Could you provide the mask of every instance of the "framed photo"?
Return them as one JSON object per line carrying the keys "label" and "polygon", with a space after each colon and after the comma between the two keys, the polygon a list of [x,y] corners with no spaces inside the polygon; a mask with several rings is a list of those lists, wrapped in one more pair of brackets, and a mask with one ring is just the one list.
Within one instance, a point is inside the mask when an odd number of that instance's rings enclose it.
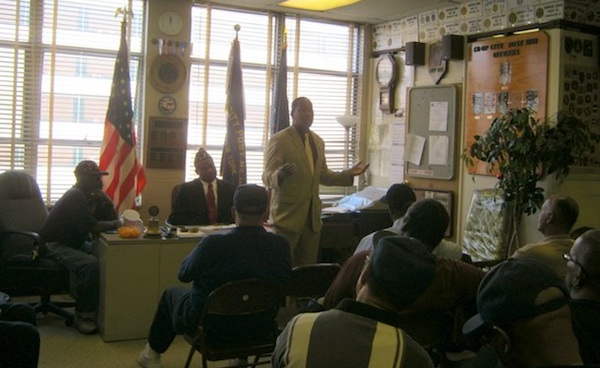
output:
{"label": "framed photo", "polygon": [[147,167],[151,168],[172,169],[185,169],[186,150],[187,142],[187,132],[188,120],[179,118],[157,117],[149,117],[149,133],[148,146]]}

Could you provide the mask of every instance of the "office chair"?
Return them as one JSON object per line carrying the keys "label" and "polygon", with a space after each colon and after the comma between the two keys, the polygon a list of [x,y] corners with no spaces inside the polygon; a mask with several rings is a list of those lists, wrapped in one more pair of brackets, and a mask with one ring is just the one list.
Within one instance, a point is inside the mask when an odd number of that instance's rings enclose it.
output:
{"label": "office chair", "polygon": [[197,351],[201,354],[203,368],[207,368],[207,361],[254,357],[253,362],[249,364],[241,363],[237,367],[243,367],[270,364],[270,357],[274,349],[278,332],[278,327],[275,317],[284,297],[280,287],[268,281],[257,279],[247,279],[227,283],[214,290],[207,298],[194,336],[184,333],[184,338],[191,346],[185,367],[189,367],[193,355]]}
{"label": "office chair", "polygon": [[46,315],[49,311],[65,318],[67,325],[71,325],[74,320],[73,314],[63,308],[74,307],[74,302],[51,302],[51,294],[68,293],[69,289],[69,272],[53,260],[40,257],[45,245],[43,239],[37,234],[48,215],[48,211],[42,199],[39,187],[31,175],[21,171],[6,171],[0,175],[0,289],[8,293],[12,296],[23,296],[40,295],[40,301],[32,304],[36,312]]}

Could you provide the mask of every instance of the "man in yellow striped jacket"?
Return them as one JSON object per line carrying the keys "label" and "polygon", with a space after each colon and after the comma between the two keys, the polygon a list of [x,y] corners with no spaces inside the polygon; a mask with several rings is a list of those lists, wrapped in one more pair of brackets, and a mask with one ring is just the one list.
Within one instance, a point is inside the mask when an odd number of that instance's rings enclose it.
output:
{"label": "man in yellow striped jacket", "polygon": [[435,276],[435,261],[424,245],[415,239],[401,236],[384,237],[378,242],[357,283],[357,300],[345,299],[333,309],[319,313],[309,313],[301,314],[292,319],[278,338],[272,362],[274,368],[348,368],[406,367],[415,368],[432,368],[433,364],[425,350],[401,329],[397,327],[397,313],[411,305],[429,285]]}

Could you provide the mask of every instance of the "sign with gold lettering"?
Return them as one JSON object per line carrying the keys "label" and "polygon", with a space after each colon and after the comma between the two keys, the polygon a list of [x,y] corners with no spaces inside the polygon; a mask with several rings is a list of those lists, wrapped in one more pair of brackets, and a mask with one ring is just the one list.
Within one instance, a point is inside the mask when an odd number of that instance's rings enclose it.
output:
{"label": "sign with gold lettering", "polygon": [[[474,135],[483,135],[490,125],[494,118],[505,113],[510,109],[527,107],[537,111],[537,118],[544,118],[546,114],[546,104],[548,61],[548,35],[542,31],[478,41],[469,44],[469,54],[467,67],[466,102],[466,147],[470,147],[474,140]],[[479,162],[476,166],[470,169],[471,173],[489,175],[485,163]]]}

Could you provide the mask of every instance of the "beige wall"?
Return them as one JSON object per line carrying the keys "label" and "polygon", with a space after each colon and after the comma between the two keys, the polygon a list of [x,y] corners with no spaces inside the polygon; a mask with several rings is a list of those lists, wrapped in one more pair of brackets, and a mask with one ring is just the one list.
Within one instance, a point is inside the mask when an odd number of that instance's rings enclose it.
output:
{"label": "beige wall", "polygon": [[[580,216],[575,228],[584,225],[600,228],[600,218],[597,214],[597,210],[600,206],[600,169],[579,170],[575,168],[562,184],[549,179],[539,184],[545,189],[546,194],[559,193],[571,195],[577,200],[580,206]],[[493,188],[497,182],[495,177],[478,175],[472,176],[466,171],[463,162],[456,164],[458,185],[456,191],[454,232],[456,240],[460,243],[473,192],[478,189]],[[561,89],[562,79],[557,66],[565,60],[561,53],[560,36],[561,30],[548,30],[550,37],[549,57],[550,69],[548,78],[547,115],[551,115],[558,110],[562,100]],[[429,75],[427,66],[404,66],[403,61],[403,53],[398,53],[395,58],[400,62],[401,75],[405,77],[396,90],[396,104],[401,110],[406,108],[406,94],[402,92],[412,86],[433,86],[434,83]],[[371,162],[370,184],[379,187],[386,187],[392,184],[382,171],[377,169],[382,155],[389,154],[384,151],[370,147],[368,151],[368,158]],[[379,89],[373,79],[374,62],[370,74],[374,91],[370,94],[372,110],[368,124],[382,126],[388,126],[394,118],[393,114],[383,114],[376,108]],[[449,61],[447,73],[439,83],[444,85],[453,84],[464,87],[467,62],[463,61]],[[519,229],[519,239],[521,245],[537,241],[542,237],[536,228],[537,214],[524,218]],[[457,155],[463,152],[465,146],[464,127],[464,117],[460,118],[460,136],[457,140]],[[428,188],[446,190],[443,181],[430,180],[425,182]],[[463,92],[459,109],[461,117],[465,116],[465,103],[464,88],[460,88]],[[373,134],[382,131],[382,129],[364,128],[367,133]],[[420,180],[415,183],[422,188],[424,182]],[[410,184],[414,179],[406,178]],[[426,52],[426,62],[428,57]]]}
{"label": "beige wall", "polygon": [[[192,2],[185,0],[155,0],[148,2],[148,22],[146,52],[147,58],[144,72],[148,82],[148,72],[153,62],[158,55],[158,49],[156,45],[152,44],[152,40],[165,37],[175,40],[184,41],[190,44],[191,21],[191,12]],[[162,224],[166,220],[170,212],[170,197],[172,187],[184,181],[185,174],[184,170],[146,168],[147,183],[143,193],[143,205],[140,211],[144,220],[148,218],[147,210],[149,206],[156,205],[160,208],[159,219]],[[160,116],[157,105],[160,98],[166,94],[156,90],[149,82],[145,83],[144,116],[144,131],[149,132],[149,117]],[[167,36],[162,33],[157,26],[159,17],[166,11],[175,11],[183,17],[183,28],[179,35]],[[188,101],[189,77],[179,91],[170,94],[177,100],[177,110],[168,117],[180,118],[188,118]],[[182,59],[189,71],[189,49]],[[143,147],[148,147],[148,134],[144,134]],[[148,162],[147,157],[147,149],[145,149],[144,163]]]}
{"label": "beige wall", "polygon": [[[381,147],[381,139],[391,133],[391,125],[395,118],[394,114],[382,113],[378,107],[379,88],[374,79],[375,58],[370,58],[370,49],[365,54],[365,81],[363,87],[362,123],[361,127],[360,158],[371,163],[368,179],[369,186],[386,187],[392,184],[382,167],[385,160],[384,156],[392,154],[389,147]],[[547,182],[543,184],[548,193],[559,192],[573,195],[581,205],[581,216],[576,226],[588,225],[600,228],[600,217],[594,214],[600,206],[600,170],[588,170],[584,172],[574,172],[562,185]],[[156,45],[151,44],[153,38],[165,37],[157,27],[158,19],[164,11],[175,11],[182,15],[185,26],[180,34],[171,38],[189,43],[190,37],[192,2],[185,0],[155,0],[148,3],[148,23],[147,62],[145,66],[146,77],[151,64],[158,54]],[[144,201],[141,211],[143,218],[147,219],[147,208],[152,205],[158,205],[161,211],[158,217],[163,223],[170,211],[170,196],[171,188],[184,180],[184,170],[146,169],[148,183],[144,191]],[[496,182],[495,178],[487,176],[475,176],[475,181],[464,169],[462,162],[455,164],[457,187],[456,191],[454,232],[456,240],[460,241],[473,190],[493,187]],[[406,102],[407,89],[413,86],[434,86],[426,66],[404,66],[404,55],[401,51],[396,57],[400,70],[400,82],[396,88],[396,105],[399,111],[406,111]],[[463,93],[466,70],[466,61],[450,61],[446,75],[439,83],[445,85],[452,84],[458,85]],[[157,107],[158,99],[164,94],[155,90],[150,84],[146,82],[144,103],[145,117],[145,127],[147,132],[149,117],[160,116]],[[561,83],[559,73],[551,72],[549,76],[548,107],[548,114],[555,112],[560,101],[559,90]],[[172,117],[187,118],[188,108],[187,93],[189,81],[177,92],[171,94],[177,99],[178,107]],[[536,216],[524,220],[520,234],[521,243],[538,240],[540,236],[535,229],[535,220]],[[551,42],[549,59],[554,63],[561,61],[559,30],[549,30]],[[462,101],[459,108],[460,122],[457,155],[464,150],[463,118],[465,105]],[[431,189],[445,189],[443,181],[432,180],[426,183],[419,182],[419,187],[424,185]],[[370,32],[366,31],[366,45],[371,45]],[[189,60],[187,56],[182,59],[189,69]],[[144,147],[147,147],[147,135],[144,135]],[[465,101],[464,95],[459,100]]]}

